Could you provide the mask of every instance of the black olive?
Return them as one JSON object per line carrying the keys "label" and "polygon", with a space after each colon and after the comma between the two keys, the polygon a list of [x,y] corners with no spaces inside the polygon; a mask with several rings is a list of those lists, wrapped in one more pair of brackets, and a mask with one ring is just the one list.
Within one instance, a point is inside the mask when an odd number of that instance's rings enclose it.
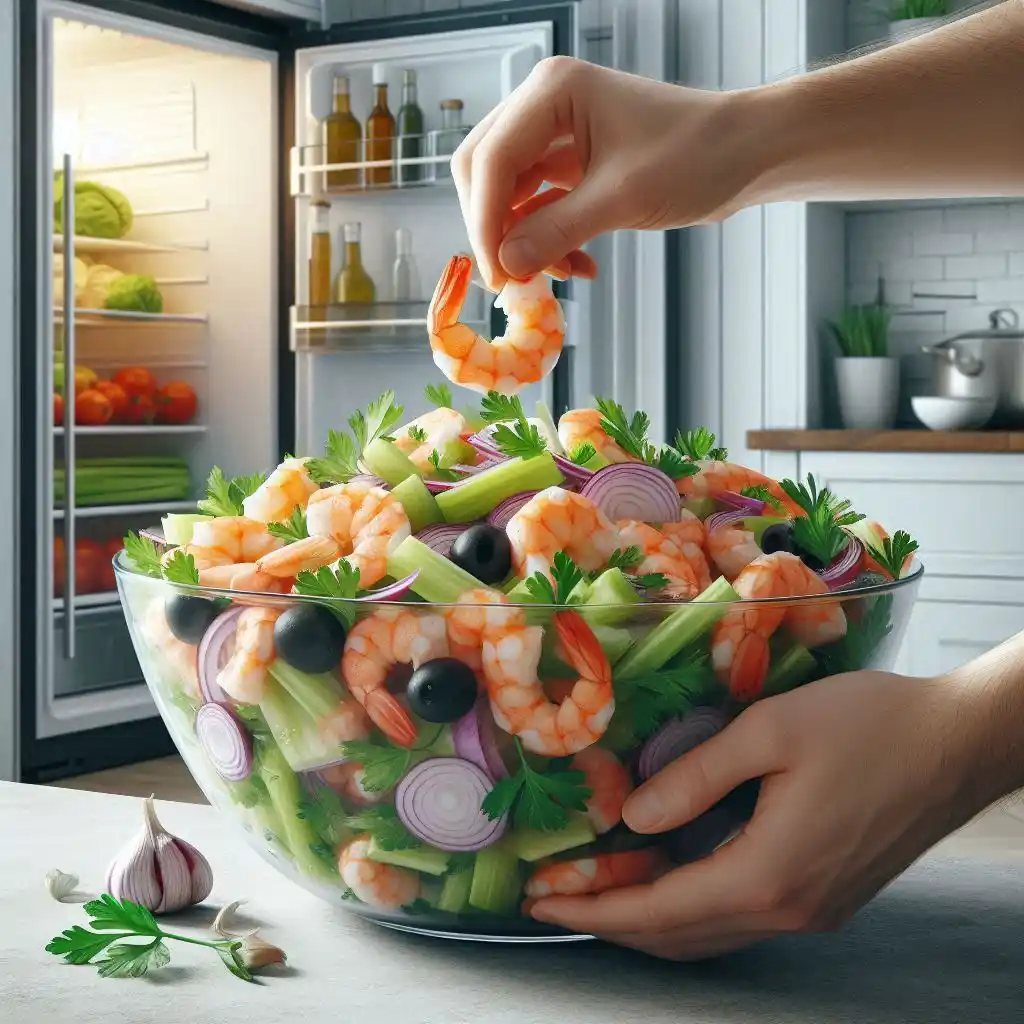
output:
{"label": "black olive", "polygon": [[449,553],[450,560],[483,583],[492,584],[500,583],[508,577],[512,562],[511,547],[505,532],[490,525],[478,524],[467,529],[456,538]]}
{"label": "black olive", "polygon": [[199,597],[177,594],[167,598],[165,605],[165,614],[168,626],[175,637],[184,643],[195,646],[199,644],[208,628],[219,613],[217,606],[212,601]]}
{"label": "black olive", "polygon": [[426,721],[434,723],[448,723],[460,719],[472,709],[477,699],[478,687],[474,672],[464,663],[454,658],[444,657],[426,662],[412,674],[407,685],[406,694],[410,707],[415,714]]}
{"label": "black olive", "polygon": [[277,653],[285,662],[300,671],[311,674],[325,673],[338,667],[343,651],[347,633],[342,622],[326,607],[316,604],[294,605],[285,611],[277,620],[274,627],[274,641]]}
{"label": "black olive", "polygon": [[763,532],[761,538],[761,549],[766,554],[771,554],[781,551],[791,553],[796,553],[796,547],[793,534],[793,526],[788,522],[771,524]]}

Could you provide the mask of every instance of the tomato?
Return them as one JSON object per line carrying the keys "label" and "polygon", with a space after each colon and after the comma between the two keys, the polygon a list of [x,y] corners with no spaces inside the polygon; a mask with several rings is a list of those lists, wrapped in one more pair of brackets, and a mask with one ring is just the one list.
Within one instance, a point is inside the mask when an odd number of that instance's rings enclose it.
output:
{"label": "tomato", "polygon": [[124,422],[131,424],[153,424],[156,414],[156,405],[153,398],[149,396],[130,396]]}
{"label": "tomato", "polygon": [[76,592],[80,594],[96,593],[111,589],[106,578],[108,569],[106,556],[103,547],[95,541],[84,538],[77,538],[75,546],[75,556]]}
{"label": "tomato", "polygon": [[150,371],[142,367],[134,366],[121,369],[113,376],[113,382],[121,387],[130,398],[143,396],[152,398],[155,394],[157,389],[156,379]]}
{"label": "tomato", "polygon": [[194,417],[197,410],[197,398],[195,392],[189,384],[179,381],[173,381],[158,390],[156,397],[157,415],[157,422],[169,424],[188,424]]}
{"label": "tomato", "polygon": [[62,597],[66,577],[65,568],[65,555],[66,549],[64,539],[60,536],[54,537],[53,560],[54,558],[53,571],[54,597]]}
{"label": "tomato", "polygon": [[63,426],[64,420],[64,399],[62,395],[54,392],[53,399],[53,406],[54,426]]}
{"label": "tomato", "polygon": [[75,397],[75,422],[80,425],[99,426],[106,424],[111,420],[114,410],[110,400],[97,390],[90,389],[82,392]]}
{"label": "tomato", "polygon": [[96,384],[94,389],[108,399],[113,409],[112,422],[122,422],[125,418],[128,410],[129,396],[121,386],[111,381],[101,380]]}

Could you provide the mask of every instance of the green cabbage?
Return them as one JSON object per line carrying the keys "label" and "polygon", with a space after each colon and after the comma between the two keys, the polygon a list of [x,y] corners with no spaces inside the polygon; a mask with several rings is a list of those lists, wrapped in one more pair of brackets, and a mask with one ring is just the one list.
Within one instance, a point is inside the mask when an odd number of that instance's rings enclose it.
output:
{"label": "green cabbage", "polygon": [[[128,199],[118,190],[91,181],[80,181],[75,183],[75,233],[83,236],[116,239],[123,238],[131,229],[133,222],[133,211]],[[64,181],[62,173],[55,177],[54,196],[54,211],[56,231],[63,232]]]}
{"label": "green cabbage", "polygon": [[148,275],[126,274],[109,283],[105,307],[112,310],[152,313],[161,313],[163,309],[163,298],[154,279]]}

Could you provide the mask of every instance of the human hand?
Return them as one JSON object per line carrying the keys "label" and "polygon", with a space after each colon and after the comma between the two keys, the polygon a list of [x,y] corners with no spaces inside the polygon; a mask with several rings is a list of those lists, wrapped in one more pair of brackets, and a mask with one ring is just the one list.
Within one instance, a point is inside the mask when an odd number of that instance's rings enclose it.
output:
{"label": "human hand", "polygon": [[538,901],[531,910],[536,918],[667,958],[685,960],[714,956],[783,933],[833,930],[929,848],[997,797],[974,784],[978,752],[985,748],[985,732],[967,712],[962,688],[943,681],[864,671],[826,679],[752,705],[721,733],[672,764],[631,796],[624,809],[624,822],[637,833],[664,833],[697,817],[748,779],[763,778],[754,816],[738,836],[705,859],[672,870],[652,883],[585,897],[555,897]]}
{"label": "human hand", "polygon": [[[730,131],[728,94],[690,89],[636,77],[570,58],[558,57],[539,62],[525,82],[471,131],[452,158],[453,174],[478,266],[487,285],[498,290],[509,276],[524,278],[552,267],[587,278],[596,275],[596,264],[580,248],[598,234],[617,229],[662,229],[726,217],[745,182],[750,161],[741,158],[757,128]],[[537,194],[544,181],[554,187]]]}

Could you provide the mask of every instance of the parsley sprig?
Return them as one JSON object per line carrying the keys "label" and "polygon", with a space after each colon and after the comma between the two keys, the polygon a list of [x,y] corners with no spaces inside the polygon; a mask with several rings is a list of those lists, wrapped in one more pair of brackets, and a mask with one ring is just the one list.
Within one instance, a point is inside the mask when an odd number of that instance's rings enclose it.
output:
{"label": "parsley sprig", "polygon": [[364,809],[347,817],[344,822],[351,829],[360,833],[369,833],[373,838],[380,849],[389,851],[415,849],[423,846],[422,842],[410,833],[398,817],[393,808],[384,805]]}
{"label": "parsley sprig", "polygon": [[554,556],[550,578],[543,571],[537,571],[525,580],[525,584],[530,594],[543,603],[551,605],[565,605],[569,603],[569,597],[574,588],[587,576],[572,559],[563,552],[557,552]]}
{"label": "parsley sprig", "polygon": [[266,479],[266,474],[256,473],[228,480],[220,467],[214,466],[208,477],[206,487],[207,498],[198,501],[198,512],[215,517],[224,516],[243,516],[243,501],[257,490]]}
{"label": "parsley sprig", "polygon": [[640,548],[634,545],[623,549],[616,549],[611,555],[604,569],[591,573],[591,578],[595,579],[608,569],[617,568],[624,574],[632,585],[640,589],[649,590],[660,589],[668,585],[668,579],[664,574],[657,572],[635,574],[630,571],[643,562],[643,554]]}
{"label": "parsley sprig", "polygon": [[360,572],[343,558],[337,563],[337,570],[325,565],[315,571],[303,571],[297,574],[294,586],[295,593],[324,600],[328,609],[336,615],[347,628],[351,628],[355,620],[356,609],[350,604],[337,604],[338,601],[350,601],[360,594],[359,582]]}
{"label": "parsley sprig", "polygon": [[897,580],[901,577],[906,558],[918,550],[919,544],[905,531],[901,530],[896,532],[894,536],[885,538],[881,549],[873,545],[868,545],[868,551],[871,556],[888,574],[893,580]]}
{"label": "parsley sprig", "polygon": [[668,718],[683,714],[715,694],[718,684],[705,653],[689,649],[675,659],[671,666],[626,680],[616,679],[614,684],[617,713],[630,722],[636,739],[645,739],[656,731]]}
{"label": "parsley sprig", "polygon": [[[108,894],[102,894],[99,898],[86,903],[83,908],[90,919],[91,930],[79,925],[66,929],[47,944],[46,951],[76,965],[93,964],[98,967],[100,976],[110,978],[140,977],[169,963],[170,953],[164,941],[169,939],[213,949],[230,972],[240,979],[251,982],[254,978],[239,954],[242,942],[236,939],[208,941],[164,931],[149,910],[129,900],[118,900]],[[146,940],[141,942],[124,941],[133,939]]]}
{"label": "parsley sprig", "polygon": [[407,433],[409,438],[418,443],[422,443],[426,442],[427,438],[426,430],[422,427],[417,425],[413,425],[408,428]]}
{"label": "parsley sprig", "polygon": [[360,764],[363,770],[362,787],[369,792],[386,792],[395,786],[409,768],[412,754],[409,749],[392,745],[385,746],[369,741],[348,741],[341,746],[345,757]]}
{"label": "parsley sprig", "polygon": [[597,456],[597,450],[590,442],[581,442],[573,448],[567,454],[567,459],[577,465],[585,466],[589,462]]}
{"label": "parsley sprig", "polygon": [[450,388],[445,382],[438,385],[428,384],[424,390],[427,400],[439,408],[451,408],[453,404],[453,396]]}
{"label": "parsley sprig", "polygon": [[777,511],[782,511],[782,502],[775,496],[770,491],[765,485],[751,485],[741,489],[739,493],[743,496],[749,497],[763,502]]}
{"label": "parsley sprig", "polygon": [[163,568],[163,575],[169,582],[186,585],[198,585],[200,581],[199,573],[192,555],[179,548],[174,551]]}
{"label": "parsley sprig", "polygon": [[313,458],[306,463],[306,470],[311,480],[317,483],[343,483],[360,472],[358,464],[359,453],[352,437],[340,431],[330,430],[324,446],[325,456]]}
{"label": "parsley sprig", "polygon": [[124,541],[125,552],[128,559],[137,572],[156,578],[161,578],[163,574],[161,556],[153,541],[130,530]]}
{"label": "parsley sprig", "polygon": [[296,507],[287,521],[267,524],[267,529],[270,534],[289,543],[304,539],[309,536],[305,510],[300,507]]}
{"label": "parsley sprig", "polygon": [[536,425],[529,422],[518,396],[507,396],[493,391],[487,393],[482,402],[481,417],[485,422],[496,425],[490,436],[492,441],[502,453],[511,458],[520,458],[525,460],[539,456],[547,450],[547,444]]}
{"label": "parsley sprig", "polygon": [[499,781],[483,800],[481,809],[492,821],[510,813],[516,824],[540,831],[558,831],[568,826],[568,810],[584,811],[592,791],[584,784],[585,776],[581,771],[564,769],[565,758],[552,761],[548,770],[541,772],[533,768],[528,762],[519,739],[515,738],[514,742],[521,766],[515,774]]}
{"label": "parsley sprig", "polygon": [[368,445],[378,439],[389,441],[395,440],[389,432],[402,417],[405,408],[395,404],[394,390],[388,390],[368,405],[366,411],[357,411],[347,421],[353,436],[340,431],[330,430],[325,445],[325,455],[306,462],[306,470],[312,480],[318,483],[343,483],[361,472],[358,463],[359,457]]}
{"label": "parsley sprig", "polygon": [[717,439],[715,434],[706,427],[701,426],[685,432],[677,432],[675,440],[675,448],[687,458],[693,461],[702,461],[706,460],[725,461],[729,458],[727,448],[717,446]]}
{"label": "parsley sprig", "polygon": [[876,666],[878,661],[877,655],[879,648],[892,631],[892,618],[893,594],[886,594],[869,601],[856,603],[868,605],[859,619],[847,615],[847,633],[837,641],[817,650],[815,654],[824,675],[836,675]]}
{"label": "parsley sprig", "polygon": [[637,411],[629,418],[620,404],[605,398],[598,398],[594,401],[602,415],[601,427],[627,454],[640,461],[659,469],[671,478],[677,480],[693,475],[700,470],[679,451],[668,445],[656,446],[647,438],[651,420],[645,412]]}
{"label": "parsley sprig", "polygon": [[489,391],[481,401],[480,418],[485,423],[497,423],[502,421],[518,419],[523,413],[523,409],[520,399],[516,396],[508,396],[495,391]]}
{"label": "parsley sprig", "polygon": [[349,417],[348,422],[354,436],[360,452],[376,439],[394,441],[389,431],[398,424],[404,412],[404,407],[395,404],[395,394],[393,390],[387,390],[367,406],[366,412],[357,411]]}
{"label": "parsley sprig", "polygon": [[850,540],[843,528],[864,519],[863,515],[852,511],[852,502],[837,497],[827,488],[819,488],[812,474],[808,474],[806,485],[787,479],[779,481],[782,489],[807,515],[795,519],[793,523],[793,539],[798,548],[818,560],[823,568],[831,563]]}
{"label": "parsley sprig", "polygon": [[428,457],[428,459],[433,468],[433,476],[440,481],[457,481],[462,478],[458,474],[449,467],[453,464],[444,458],[439,450],[434,448]]}

